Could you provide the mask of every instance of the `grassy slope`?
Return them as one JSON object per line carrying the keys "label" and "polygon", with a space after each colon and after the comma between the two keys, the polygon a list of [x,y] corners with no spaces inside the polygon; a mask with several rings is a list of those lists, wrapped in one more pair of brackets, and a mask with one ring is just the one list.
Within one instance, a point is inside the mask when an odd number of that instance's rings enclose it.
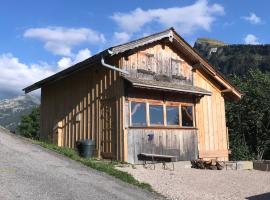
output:
{"label": "grassy slope", "polygon": [[121,180],[125,182],[139,187],[149,191],[154,192],[152,188],[149,184],[142,182],[140,182],[137,180],[130,174],[126,172],[121,171],[115,168],[119,163],[117,162],[106,162],[99,160],[87,158],[81,158],[75,150],[68,148],[63,147],[59,147],[53,144],[50,144],[43,142],[35,140],[30,140],[35,144],[37,144],[45,148],[66,156],[72,159],[73,160],[80,162],[85,165],[92,168],[105,173]]}

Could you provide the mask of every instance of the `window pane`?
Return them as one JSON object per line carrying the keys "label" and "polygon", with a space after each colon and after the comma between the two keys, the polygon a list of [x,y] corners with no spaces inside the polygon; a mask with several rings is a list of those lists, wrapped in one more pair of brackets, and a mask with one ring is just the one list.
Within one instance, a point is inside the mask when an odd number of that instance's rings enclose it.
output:
{"label": "window pane", "polygon": [[144,103],[131,102],[131,116],[132,126],[146,126],[146,104]]}
{"label": "window pane", "polygon": [[181,106],[182,122],[182,126],[194,127],[193,126],[193,110],[192,106]]}
{"label": "window pane", "polygon": [[179,108],[175,106],[166,106],[167,121],[167,125],[179,125]]}
{"label": "window pane", "polygon": [[163,112],[163,106],[161,105],[149,105],[149,109],[150,121],[150,125],[164,125]]}

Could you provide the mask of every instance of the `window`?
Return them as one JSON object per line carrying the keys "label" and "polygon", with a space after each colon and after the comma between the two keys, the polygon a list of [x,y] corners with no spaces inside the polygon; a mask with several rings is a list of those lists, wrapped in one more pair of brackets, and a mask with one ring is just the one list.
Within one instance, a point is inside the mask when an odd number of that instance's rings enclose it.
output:
{"label": "window", "polygon": [[163,106],[161,105],[149,105],[149,113],[150,121],[150,125],[164,125],[164,119],[163,110]]}
{"label": "window", "polygon": [[135,102],[131,102],[131,122],[133,126],[146,126],[146,105],[145,103]]}
{"label": "window", "polygon": [[182,75],[182,62],[181,60],[171,59],[171,65],[172,75],[174,76],[178,76]]}
{"label": "window", "polygon": [[193,108],[192,106],[188,106],[182,105],[181,108],[182,122],[182,126],[189,127],[193,127]]}
{"label": "window", "polygon": [[176,102],[168,102],[168,105],[162,101],[158,101],[156,102],[150,101],[150,103],[142,102],[131,101],[129,105],[130,105],[130,125],[134,127],[159,127],[161,126],[171,128],[194,128],[194,109],[193,104],[183,104]]}
{"label": "window", "polygon": [[167,121],[167,125],[179,125],[179,107],[177,106],[166,106],[166,111]]}
{"label": "window", "polygon": [[154,54],[146,53],[147,52],[142,52],[140,53],[139,68],[142,69],[150,71],[155,71],[155,63]]}

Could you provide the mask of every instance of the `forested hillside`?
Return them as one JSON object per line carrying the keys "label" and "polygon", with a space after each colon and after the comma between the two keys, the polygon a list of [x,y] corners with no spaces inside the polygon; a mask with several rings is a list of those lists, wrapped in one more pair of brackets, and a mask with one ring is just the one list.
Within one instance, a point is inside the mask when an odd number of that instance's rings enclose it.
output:
{"label": "forested hillside", "polygon": [[199,53],[209,60],[210,63],[214,65],[217,69],[227,76],[231,74],[234,74],[242,76],[247,74],[250,69],[259,69],[263,72],[270,71],[270,45],[240,45],[242,44],[236,45],[237,44],[229,45],[224,43],[216,40],[210,39],[206,39],[202,38],[197,40],[194,47]]}

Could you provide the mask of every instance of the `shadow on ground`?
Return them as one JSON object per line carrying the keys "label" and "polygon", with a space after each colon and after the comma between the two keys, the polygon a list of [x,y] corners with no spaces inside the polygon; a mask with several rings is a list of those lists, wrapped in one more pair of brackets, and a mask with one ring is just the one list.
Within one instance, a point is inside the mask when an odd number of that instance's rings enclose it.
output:
{"label": "shadow on ground", "polygon": [[252,200],[270,200],[270,192],[268,193],[266,193],[253,196],[248,197],[245,199]]}

